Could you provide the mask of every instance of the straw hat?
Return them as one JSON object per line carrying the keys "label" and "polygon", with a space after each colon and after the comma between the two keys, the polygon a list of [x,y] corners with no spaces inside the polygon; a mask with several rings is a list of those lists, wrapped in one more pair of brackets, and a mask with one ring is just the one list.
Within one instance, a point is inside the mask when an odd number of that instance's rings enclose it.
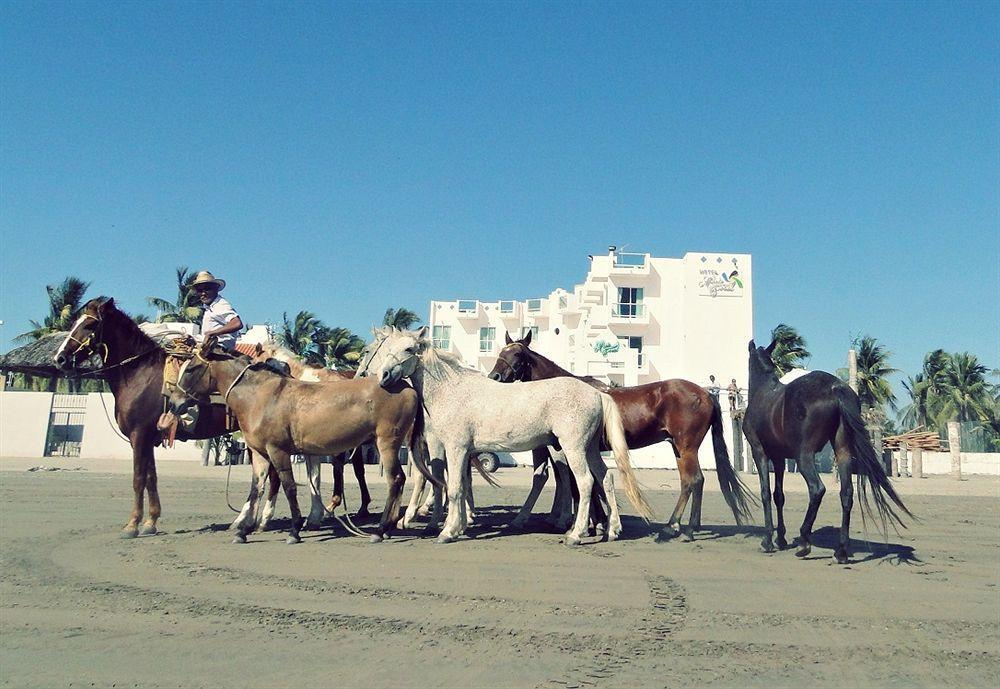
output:
{"label": "straw hat", "polygon": [[222,290],[226,286],[226,282],[220,278],[216,278],[210,271],[201,271],[196,275],[191,284],[191,287],[194,288],[200,285],[211,284],[215,284],[218,290]]}

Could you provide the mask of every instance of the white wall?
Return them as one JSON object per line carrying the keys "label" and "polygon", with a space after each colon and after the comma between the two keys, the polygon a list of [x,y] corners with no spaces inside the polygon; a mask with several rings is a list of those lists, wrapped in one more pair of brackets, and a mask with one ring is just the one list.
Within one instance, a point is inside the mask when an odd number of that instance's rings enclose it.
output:
{"label": "white wall", "polygon": [[[1000,453],[973,453],[961,452],[962,474],[1000,475]],[[951,456],[949,452],[930,452],[924,451],[922,455],[923,474],[934,475],[951,474]],[[912,473],[912,450],[908,454],[908,465]],[[899,459],[899,452],[894,455]]]}
{"label": "white wall", "polygon": [[[124,459],[132,459],[132,449],[129,443],[121,438],[117,423],[114,422],[115,406],[114,396],[110,393],[89,393],[87,401],[86,414],[81,451],[81,457]],[[176,442],[173,449],[159,447],[155,449],[155,457],[158,461],[167,460],[201,460],[201,449],[196,446],[194,442]],[[104,396],[104,405],[101,404]]]}
{"label": "white wall", "polygon": [[48,392],[2,391],[0,395],[0,456],[17,457],[43,457],[52,403],[53,394]]}

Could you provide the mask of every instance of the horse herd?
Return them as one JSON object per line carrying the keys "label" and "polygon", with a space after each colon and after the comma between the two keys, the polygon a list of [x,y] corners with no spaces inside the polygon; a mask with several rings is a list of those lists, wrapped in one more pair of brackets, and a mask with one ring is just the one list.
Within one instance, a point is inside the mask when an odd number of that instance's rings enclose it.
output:
{"label": "horse herd", "polygon": [[[724,440],[719,401],[696,383],[675,379],[628,388],[609,388],[596,379],[576,377],[530,348],[531,334],[518,341],[508,338],[488,376],[467,368],[452,354],[433,348],[425,328],[416,331],[376,328],[355,374],[307,367],[280,349],[260,346],[254,358],[217,347],[212,337],[195,346],[181,368],[168,399],[164,400],[164,364],[168,355],[106,297],[88,301],[55,356],[56,365],[69,372],[94,353],[115,398],[115,421],[133,447],[133,509],[122,536],[155,535],[161,510],[153,451],[168,427],[182,440],[214,437],[227,432],[227,415],[235,416],[253,458],[254,475],[246,505],[233,525],[239,543],[269,519],[280,486],[293,513],[287,542],[298,542],[303,525],[318,525],[325,513],[342,505],[344,460],[352,450],[365,510],[368,500],[359,446],[372,441],[378,451],[389,493],[373,539],[381,540],[399,526],[411,526],[426,483],[431,484],[431,528],[436,528],[448,503],[438,542],[452,542],[468,528],[472,501],[470,465],[481,452],[532,451],[535,470],[531,492],[512,526],[523,528],[552,466],[557,480],[552,516],[569,545],[578,545],[591,529],[613,541],[623,530],[612,476],[601,453],[610,450],[630,504],[646,521],[654,514],[631,468],[629,450],[669,441],[676,458],[682,486],[676,506],[657,538],[692,537],[701,526],[703,479],[697,451],[710,430],[721,491],[738,524],[749,522],[752,496],[733,469]],[[910,514],[889,482],[864,429],[857,395],[839,379],[818,371],[784,385],[779,382],[770,356],[774,345],[758,348],[750,341],[750,396],[743,426],[757,468],[765,525],[762,548],[770,553],[775,547],[769,470],[773,464],[778,547],[785,547],[783,476],[786,457],[796,459],[809,489],[809,506],[799,534],[799,557],[810,553],[812,528],[825,490],[813,457],[827,442],[834,446],[843,517],[835,559],[847,563],[853,493],[852,474],[857,474],[863,514],[875,514],[883,526],[902,523],[897,510]],[[326,509],[319,496],[316,461],[308,462],[312,506],[307,523],[299,510],[291,463],[293,454],[336,456],[334,498]],[[403,444],[408,445],[418,472],[409,507],[401,518],[401,499],[405,476],[398,458]],[[690,501],[690,514],[686,528],[680,523]],[[211,395],[222,395],[223,404],[210,404]],[[145,496],[150,504],[143,522]]]}

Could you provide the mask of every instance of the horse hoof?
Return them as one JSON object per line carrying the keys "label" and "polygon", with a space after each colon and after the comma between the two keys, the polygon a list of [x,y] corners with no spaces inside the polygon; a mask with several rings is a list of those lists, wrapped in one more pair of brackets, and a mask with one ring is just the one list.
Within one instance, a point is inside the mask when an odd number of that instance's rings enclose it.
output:
{"label": "horse hoof", "polygon": [[835,558],[838,564],[849,564],[849,557],[847,552],[842,550],[837,550],[835,554]]}
{"label": "horse hoof", "polygon": [[440,535],[435,541],[439,544],[446,544],[451,543],[455,541],[455,537],[451,536]]}
{"label": "horse hoof", "polygon": [[767,553],[772,553],[776,552],[774,545],[769,541],[765,541],[761,543],[761,548],[762,552]]}
{"label": "horse hoof", "polygon": [[677,537],[681,532],[669,527],[666,527],[657,532],[654,538],[655,542],[660,543],[669,541]]}
{"label": "horse hoof", "polygon": [[379,543],[383,541],[383,536],[379,534],[372,534],[370,537],[370,543]]}
{"label": "horse hoof", "polygon": [[594,529],[594,535],[603,538],[607,535],[607,529],[605,525],[601,524],[602,525],[597,525]]}
{"label": "horse hoof", "polygon": [[784,537],[778,537],[776,540],[776,545],[779,550],[783,550],[788,547],[788,543]]}
{"label": "horse hoof", "polygon": [[301,538],[296,534],[292,534],[294,535],[289,535],[286,539],[286,544],[291,545],[301,543]]}
{"label": "horse hoof", "polygon": [[154,525],[144,525],[140,531],[138,532],[140,536],[149,536],[156,535],[157,531],[157,527]]}
{"label": "horse hoof", "polygon": [[805,543],[794,555],[799,558],[803,558],[809,555],[811,551],[811,545]]}
{"label": "horse hoof", "polygon": [[689,529],[682,533],[682,540],[686,542],[692,542],[695,540],[693,531]]}
{"label": "horse hoof", "polygon": [[238,534],[233,537],[232,544],[246,544],[247,540],[246,535],[242,534]]}
{"label": "horse hoof", "polygon": [[572,547],[577,546],[581,544],[581,538],[571,535],[567,535],[564,540],[564,545]]}
{"label": "horse hoof", "polygon": [[611,529],[607,535],[607,541],[611,542],[619,540],[621,533],[621,529]]}
{"label": "horse hoof", "polygon": [[138,534],[138,528],[133,528],[131,529],[125,529],[120,533],[120,538],[127,540],[136,538]]}

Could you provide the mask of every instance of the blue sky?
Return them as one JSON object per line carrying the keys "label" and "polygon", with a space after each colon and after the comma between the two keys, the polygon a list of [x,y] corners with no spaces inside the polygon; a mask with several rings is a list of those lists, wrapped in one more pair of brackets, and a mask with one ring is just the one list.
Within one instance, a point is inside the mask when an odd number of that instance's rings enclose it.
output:
{"label": "blue sky", "polygon": [[328,322],[364,332],[390,306],[407,306],[424,315],[430,299],[535,297],[583,280],[588,255],[614,244],[667,257],[694,251],[750,252],[754,256],[756,333],[760,340],[781,320],[797,327],[807,338],[816,368],[840,367],[851,336],[868,332],[886,343],[897,366],[912,373],[930,348],[974,351],[991,366],[1000,366],[1000,173],[1000,68],[997,3],[88,3],[4,3],[0,25],[0,309],[2,349],[46,310],[44,286],[72,273],[93,282],[90,294],[112,294],[127,310],[150,312],[145,296],[174,296],[174,267],[208,268],[230,281],[227,294],[249,322],[278,321],[283,311],[312,310]]}

